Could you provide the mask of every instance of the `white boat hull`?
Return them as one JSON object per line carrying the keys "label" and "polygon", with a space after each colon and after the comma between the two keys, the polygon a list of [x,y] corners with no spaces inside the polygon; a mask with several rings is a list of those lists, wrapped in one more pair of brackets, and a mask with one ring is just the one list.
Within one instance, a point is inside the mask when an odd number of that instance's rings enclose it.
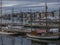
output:
{"label": "white boat hull", "polygon": [[5,35],[12,35],[17,33],[12,33],[8,32],[10,33],[6,32],[2,32],[1,30],[0,34]]}
{"label": "white boat hull", "polygon": [[28,34],[26,35],[31,38],[42,39],[59,39],[60,36],[36,36]]}

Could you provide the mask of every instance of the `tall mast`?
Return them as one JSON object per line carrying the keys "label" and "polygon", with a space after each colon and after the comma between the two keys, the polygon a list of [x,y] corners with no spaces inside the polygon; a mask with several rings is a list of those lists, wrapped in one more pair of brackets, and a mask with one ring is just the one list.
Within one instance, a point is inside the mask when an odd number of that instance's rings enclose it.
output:
{"label": "tall mast", "polygon": [[21,23],[22,21],[21,25],[23,25],[23,11],[21,9]]}
{"label": "tall mast", "polygon": [[[20,16],[21,21],[21,25],[22,27],[24,23],[23,22],[23,12],[21,8],[20,14],[21,18]],[[22,31],[22,28],[21,29]]]}
{"label": "tall mast", "polygon": [[0,23],[1,25],[1,29],[0,29],[2,32],[2,0],[0,0],[0,15],[1,19],[0,17],[1,21]]}
{"label": "tall mast", "polygon": [[31,27],[31,33],[32,31],[32,10],[30,8],[30,15]]}
{"label": "tall mast", "polygon": [[46,0],[45,5],[45,10],[46,22],[46,30],[48,33],[47,22],[47,8],[48,10],[47,5],[47,0]]}
{"label": "tall mast", "polygon": [[[0,27],[1,25],[0,31],[4,31],[2,29],[2,0],[0,0],[0,17],[1,21],[0,24],[1,24]],[[1,35],[1,45],[3,45],[3,40]]]}
{"label": "tall mast", "polygon": [[39,14],[39,24],[41,24],[40,19],[41,21],[41,11]]}
{"label": "tall mast", "polygon": [[60,31],[60,7],[59,9],[59,33]]}
{"label": "tall mast", "polygon": [[12,8],[12,13],[11,18],[13,24],[14,21],[13,17],[14,13],[14,8]]}

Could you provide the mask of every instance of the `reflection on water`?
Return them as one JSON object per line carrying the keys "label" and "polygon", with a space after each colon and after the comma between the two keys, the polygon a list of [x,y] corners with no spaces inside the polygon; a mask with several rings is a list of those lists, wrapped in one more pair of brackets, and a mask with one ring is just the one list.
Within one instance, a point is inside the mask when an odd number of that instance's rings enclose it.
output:
{"label": "reflection on water", "polygon": [[58,42],[54,43],[50,42],[51,43],[45,43],[32,41],[28,39],[21,36],[16,37],[10,36],[0,35],[0,45],[60,45],[60,43]]}
{"label": "reflection on water", "polygon": [[[31,45],[31,41],[26,38],[24,38],[20,36],[17,37],[9,36],[0,35],[0,45],[27,45]],[[3,43],[4,44],[2,44],[2,43]]]}

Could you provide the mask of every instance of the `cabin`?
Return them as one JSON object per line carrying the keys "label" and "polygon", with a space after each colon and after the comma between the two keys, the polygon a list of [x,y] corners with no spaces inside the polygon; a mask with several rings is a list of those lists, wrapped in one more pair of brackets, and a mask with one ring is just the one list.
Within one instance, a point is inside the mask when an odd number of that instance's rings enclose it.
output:
{"label": "cabin", "polygon": [[47,30],[40,29],[42,30],[36,30],[36,33],[40,36],[41,36],[45,35],[46,31]]}

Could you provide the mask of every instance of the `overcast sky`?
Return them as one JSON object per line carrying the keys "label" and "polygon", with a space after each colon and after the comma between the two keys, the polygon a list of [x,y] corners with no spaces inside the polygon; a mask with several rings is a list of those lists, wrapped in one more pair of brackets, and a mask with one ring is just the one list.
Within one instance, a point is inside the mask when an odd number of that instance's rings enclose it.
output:
{"label": "overcast sky", "polygon": [[[2,3],[3,7],[2,5],[3,9],[3,13],[11,12],[11,9],[14,8],[15,10],[15,12],[21,11],[21,10],[25,11],[29,11],[30,7],[33,11],[44,11],[45,6],[44,8],[46,0],[3,0]],[[60,0],[47,0],[48,11],[49,10],[55,10],[59,8],[60,6]]]}

